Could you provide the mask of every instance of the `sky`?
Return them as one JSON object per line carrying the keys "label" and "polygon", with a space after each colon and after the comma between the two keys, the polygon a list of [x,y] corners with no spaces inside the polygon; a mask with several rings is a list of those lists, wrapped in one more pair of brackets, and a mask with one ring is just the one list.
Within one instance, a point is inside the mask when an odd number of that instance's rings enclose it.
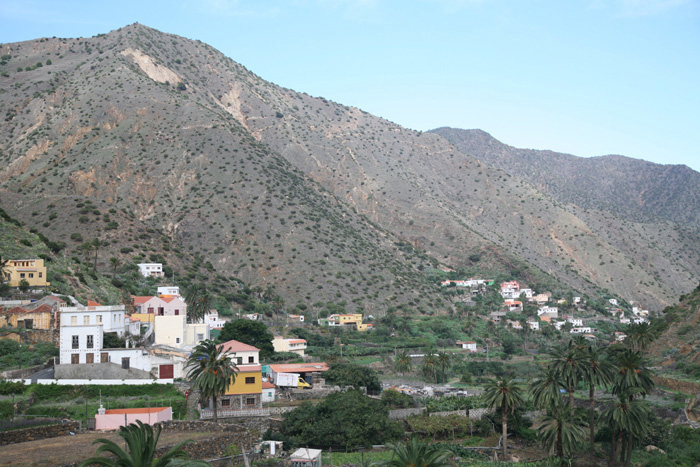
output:
{"label": "sky", "polygon": [[207,43],[264,79],[285,87],[359,108],[406,127],[423,131],[443,126],[482,129],[503,142],[516,147],[553,150],[585,157],[618,154],[664,164],[684,164],[700,172],[700,0],[205,0],[133,1],[1,0],[0,5],[0,44],[46,37],[89,37],[138,22],[159,30]]}

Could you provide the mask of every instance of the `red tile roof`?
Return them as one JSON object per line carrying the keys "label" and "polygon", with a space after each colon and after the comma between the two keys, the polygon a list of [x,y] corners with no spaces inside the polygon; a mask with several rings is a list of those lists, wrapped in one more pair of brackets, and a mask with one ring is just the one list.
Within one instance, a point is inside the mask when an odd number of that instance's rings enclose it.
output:
{"label": "red tile roof", "polygon": [[15,307],[2,311],[3,313],[16,314],[41,313],[47,313],[45,312],[51,313],[54,309],[49,305],[43,304],[33,309],[27,309],[20,307]]}
{"label": "red tile roof", "polygon": [[276,373],[299,373],[318,372],[329,371],[329,365],[323,362],[317,363],[291,364],[273,364],[269,365],[271,370]]}
{"label": "red tile roof", "polygon": [[220,345],[225,351],[232,352],[241,352],[260,351],[260,349],[250,345],[235,340],[231,340]]}
{"label": "red tile roof", "polygon": [[147,302],[148,301],[153,298],[155,298],[152,296],[132,296],[134,303],[134,305],[140,305]]}
{"label": "red tile roof", "polygon": [[273,384],[269,382],[265,381],[263,381],[262,384],[262,389],[272,389],[277,387]]}
{"label": "red tile roof", "polygon": [[87,305],[88,307],[101,306],[103,306],[102,305],[94,301],[90,300],[88,300]]}
{"label": "red tile roof", "polygon": [[151,408],[138,408],[116,409],[112,409],[106,410],[105,414],[140,414],[155,413],[162,412],[170,407],[153,407]]}

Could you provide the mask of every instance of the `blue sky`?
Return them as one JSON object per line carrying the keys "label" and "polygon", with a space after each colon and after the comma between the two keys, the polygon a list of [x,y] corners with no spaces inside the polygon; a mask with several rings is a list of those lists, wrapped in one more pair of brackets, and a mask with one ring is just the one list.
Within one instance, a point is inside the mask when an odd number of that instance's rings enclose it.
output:
{"label": "blue sky", "polygon": [[257,0],[85,1],[1,0],[0,5],[0,42],[13,42],[43,37],[88,37],[137,22],[163,31],[206,42],[263,78],[285,87],[359,108],[412,129],[426,130],[442,126],[483,129],[508,145],[553,150],[584,156],[620,154],[661,163],[685,164],[700,172],[700,0],[285,0]]}

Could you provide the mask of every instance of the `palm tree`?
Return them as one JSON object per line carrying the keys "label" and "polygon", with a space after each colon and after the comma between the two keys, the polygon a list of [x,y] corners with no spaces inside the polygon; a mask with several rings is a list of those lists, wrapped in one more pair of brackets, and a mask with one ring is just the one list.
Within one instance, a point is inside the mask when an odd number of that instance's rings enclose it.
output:
{"label": "palm tree", "polygon": [[229,386],[235,382],[238,369],[228,353],[221,345],[217,345],[213,340],[206,340],[199,343],[193,350],[186,366],[188,372],[187,376],[192,382],[193,387],[199,391],[204,400],[212,399],[213,421],[218,423],[217,410],[217,396],[224,395]]}
{"label": "palm tree", "polygon": [[395,371],[402,374],[402,376],[407,373],[412,371],[412,360],[407,351],[406,350],[402,350],[395,356],[394,361],[394,367]]}
{"label": "palm tree", "polygon": [[[557,372],[550,366],[540,370],[538,377],[530,383],[529,388],[534,405],[539,408],[546,410],[548,417],[560,417],[565,408],[561,392],[564,387]],[[557,430],[555,436],[549,432],[545,433],[540,432],[540,437],[544,445],[550,448],[554,441],[549,442],[549,435],[556,437],[557,452],[562,452],[563,441],[562,424],[556,424]]]}
{"label": "palm tree", "polygon": [[570,341],[567,345],[560,345],[555,347],[549,352],[550,358],[550,365],[564,384],[568,392],[569,400],[569,407],[572,414],[574,407],[574,391],[575,387],[582,376],[582,350],[576,345],[574,341]]}
{"label": "palm tree", "polygon": [[185,301],[187,305],[187,319],[188,323],[196,323],[201,322],[211,307],[211,297],[203,284],[193,284],[186,290],[185,297]]}
{"label": "palm tree", "polygon": [[432,349],[427,351],[423,359],[422,370],[425,376],[431,381],[435,381],[437,378],[437,368],[438,362],[436,357]]}
{"label": "palm tree", "polygon": [[449,354],[444,351],[437,353],[437,363],[441,370],[441,380],[443,383],[446,382],[445,374],[445,370],[449,367],[451,362],[451,358],[450,354]]}
{"label": "palm tree", "polygon": [[[150,425],[137,421],[137,423],[121,427],[118,435],[123,438],[126,445],[126,450],[118,446],[115,442],[103,438],[95,440],[92,444],[101,443],[96,452],[97,456],[87,459],[80,464],[81,467],[92,465],[134,467],[159,467],[180,465],[197,466],[209,466],[208,462],[198,461],[188,461],[188,455],[181,447],[194,441],[190,440],[182,442],[173,447],[164,455],[158,459],[154,458],[161,430],[161,426],[157,423],[155,431]],[[99,456],[103,451],[113,455],[109,457]]]}
{"label": "palm tree", "polygon": [[595,426],[594,422],[595,414],[595,387],[600,385],[607,386],[612,382],[614,371],[614,367],[611,362],[607,359],[604,349],[589,347],[584,353],[582,365],[583,380],[589,385],[589,438],[591,449],[593,449],[595,441]]}
{"label": "palm tree", "polygon": [[450,465],[449,460],[451,452],[440,449],[420,440],[415,434],[408,442],[389,445],[392,450],[392,456],[391,460],[373,463],[372,466],[381,467],[446,467]]}
{"label": "palm tree", "polygon": [[613,393],[618,395],[623,393],[627,394],[631,398],[635,398],[639,395],[644,396],[648,394],[654,386],[654,382],[651,378],[651,371],[647,366],[646,360],[641,353],[630,349],[621,349],[613,354],[613,359],[618,369],[613,378]]}
{"label": "palm tree", "polygon": [[585,439],[585,430],[570,412],[560,405],[560,409],[544,417],[539,428],[540,439],[545,448],[550,451],[556,443],[557,456],[561,458],[574,452],[578,449]]}
{"label": "palm tree", "polygon": [[630,324],[626,332],[627,337],[624,342],[625,346],[629,347],[632,351],[646,351],[654,340],[658,337],[657,328],[646,322],[643,322],[638,324]]}
{"label": "palm tree", "polygon": [[117,268],[121,265],[121,261],[119,258],[115,257],[111,257],[109,261],[110,261],[110,265],[112,266],[113,277],[115,277]]}
{"label": "palm tree", "polygon": [[617,456],[621,441],[626,434],[627,449],[621,453],[625,460],[625,464],[629,467],[631,460],[631,454],[633,441],[643,438],[646,434],[648,421],[648,408],[639,400],[625,393],[619,393],[617,399],[613,405],[609,407],[602,413],[601,418],[605,420],[611,431],[612,438],[611,443],[610,463],[613,464],[617,461]]}
{"label": "palm tree", "polygon": [[483,395],[484,401],[490,408],[500,408],[502,416],[502,429],[503,451],[504,459],[508,457],[507,446],[507,428],[508,414],[513,413],[516,408],[524,403],[522,389],[520,385],[510,378],[505,378],[501,380],[491,380],[487,382]]}

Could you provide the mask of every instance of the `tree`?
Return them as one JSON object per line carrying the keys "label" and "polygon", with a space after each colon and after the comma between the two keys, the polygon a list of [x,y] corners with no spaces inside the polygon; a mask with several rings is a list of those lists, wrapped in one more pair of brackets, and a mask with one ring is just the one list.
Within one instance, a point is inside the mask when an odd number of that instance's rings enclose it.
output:
{"label": "tree", "polygon": [[552,349],[549,353],[550,359],[549,364],[557,374],[560,380],[564,383],[568,393],[569,399],[569,409],[573,413],[574,406],[574,391],[577,384],[582,379],[582,350],[576,345],[574,341],[570,341],[568,344],[557,346]]}
{"label": "tree", "polygon": [[265,324],[259,321],[253,321],[246,319],[241,319],[228,322],[224,325],[218,339],[221,343],[231,340],[235,340],[255,347],[260,349],[260,359],[268,358],[274,354],[274,347],[272,343],[274,337]]}
{"label": "tree", "polygon": [[630,398],[635,398],[639,395],[645,396],[651,391],[654,386],[654,382],[651,378],[651,372],[643,355],[639,352],[628,349],[621,349],[613,354],[613,360],[617,368],[613,380],[613,393],[617,395],[622,394],[628,394]]}
{"label": "tree", "polygon": [[398,352],[394,359],[394,370],[399,373],[403,375],[412,371],[412,360],[407,351],[403,350]]}
{"label": "tree", "polygon": [[[102,438],[95,440],[93,444],[101,443],[96,452],[97,456],[87,459],[80,464],[81,467],[92,465],[134,467],[160,467],[181,465],[196,466],[206,466],[211,464],[200,461],[182,461],[190,457],[181,447],[194,441],[190,440],[178,444],[157,460],[155,454],[161,430],[159,423],[155,425],[155,430],[149,425],[137,420],[137,424],[132,424],[120,428],[118,435],[123,439],[126,445],[126,450],[110,440]],[[102,452],[110,453],[110,457],[99,456]]]}
{"label": "tree", "polygon": [[421,367],[423,373],[429,381],[434,382],[437,380],[437,369],[438,363],[437,358],[434,354],[432,348],[426,352],[424,358],[423,356],[422,369]]}
{"label": "tree", "polygon": [[620,393],[615,403],[604,411],[600,417],[606,422],[611,431],[611,442],[610,463],[614,464],[617,460],[618,449],[620,448],[621,442],[627,433],[627,453],[623,449],[620,456],[626,456],[626,465],[630,465],[632,445],[633,441],[642,439],[645,435],[647,430],[648,416],[648,408],[639,400],[632,398],[627,393]]}
{"label": "tree", "polygon": [[502,431],[503,451],[504,459],[508,457],[507,444],[507,432],[508,414],[514,412],[516,408],[524,403],[522,387],[511,378],[504,378],[500,380],[489,380],[486,385],[483,393],[484,401],[490,408],[497,408],[501,411],[502,421]]}
{"label": "tree", "polygon": [[385,461],[380,461],[372,464],[372,467],[446,467],[452,465],[449,461],[451,454],[450,452],[433,446],[426,442],[422,441],[414,434],[409,441],[404,443],[388,444],[392,452],[392,459]]}
{"label": "tree", "polygon": [[561,382],[556,371],[550,367],[541,369],[537,378],[530,383],[529,388],[534,405],[541,409],[548,410],[556,405],[561,403],[562,399],[561,389],[564,389],[564,385]]}
{"label": "tree", "polygon": [[343,387],[351,386],[357,389],[364,387],[370,392],[378,393],[381,389],[381,384],[376,371],[368,367],[346,362],[335,362],[331,364],[329,369],[324,375],[326,382]]}
{"label": "tree", "polygon": [[21,279],[19,282],[18,286],[21,292],[25,293],[29,290],[30,286],[30,283],[25,279]]}
{"label": "tree", "polygon": [[451,361],[451,355],[443,351],[438,353],[436,358],[437,364],[440,368],[441,372],[441,382],[446,382],[446,378],[445,373],[446,369],[449,368]]}
{"label": "tree", "polygon": [[403,430],[397,422],[389,420],[388,409],[382,402],[365,396],[358,390],[352,389],[346,391],[333,393],[315,405],[307,401],[296,409],[285,414],[281,427],[281,433],[291,438],[294,444],[319,448],[329,448],[353,449],[359,446],[369,446],[375,444],[380,444],[400,438],[403,434]]}
{"label": "tree", "polygon": [[0,255],[0,283],[2,283],[8,280],[10,275],[8,270],[8,266],[9,260],[5,259],[3,259]]}
{"label": "tree", "polygon": [[192,382],[193,387],[199,391],[203,400],[212,400],[213,421],[217,423],[217,396],[224,395],[228,387],[235,382],[238,370],[236,364],[232,360],[229,354],[221,345],[217,345],[213,340],[205,340],[196,346],[191,353],[186,366],[188,379]]}
{"label": "tree", "polygon": [[571,412],[560,406],[560,409],[546,415],[538,429],[541,442],[548,451],[556,444],[556,451],[559,458],[569,455],[577,450],[581,445],[585,439],[585,432],[584,427],[580,425]]}
{"label": "tree", "polygon": [[211,297],[206,287],[202,284],[193,284],[185,291],[185,301],[187,305],[187,323],[196,323],[203,322],[204,316],[209,312],[211,305]]}
{"label": "tree", "polygon": [[582,371],[583,379],[589,387],[589,440],[592,451],[594,449],[595,437],[595,390],[596,386],[601,385],[608,386],[612,381],[614,371],[614,367],[611,362],[607,359],[605,351],[600,348],[589,347],[584,353],[582,364]]}
{"label": "tree", "polygon": [[121,260],[117,257],[111,257],[110,260],[110,264],[112,267],[112,273],[113,277],[115,277],[117,268],[121,265]]}
{"label": "tree", "polygon": [[658,336],[657,328],[646,322],[636,324],[630,324],[626,332],[627,337],[625,339],[624,344],[633,351],[646,351],[652,343]]}

